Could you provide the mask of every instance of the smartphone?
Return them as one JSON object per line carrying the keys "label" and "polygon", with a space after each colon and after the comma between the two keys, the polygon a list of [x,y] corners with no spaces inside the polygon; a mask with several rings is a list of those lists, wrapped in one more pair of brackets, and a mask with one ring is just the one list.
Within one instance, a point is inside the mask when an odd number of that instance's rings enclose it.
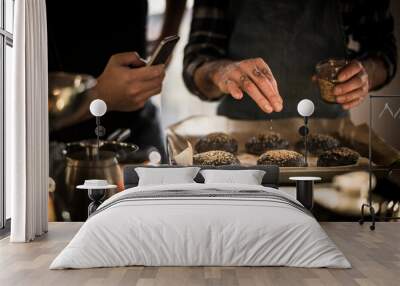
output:
{"label": "smartphone", "polygon": [[155,51],[150,58],[147,64],[149,66],[163,64],[165,64],[170,56],[174,48],[178,41],[179,41],[180,37],[175,35],[176,36],[170,36],[163,39],[157,47]]}

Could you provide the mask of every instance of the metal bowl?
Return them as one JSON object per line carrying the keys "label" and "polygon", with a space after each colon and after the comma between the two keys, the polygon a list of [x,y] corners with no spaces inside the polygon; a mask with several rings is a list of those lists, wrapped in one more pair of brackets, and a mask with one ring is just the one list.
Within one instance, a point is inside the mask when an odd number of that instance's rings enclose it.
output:
{"label": "metal bowl", "polygon": [[88,95],[88,91],[96,85],[96,81],[92,76],[84,74],[75,74],[60,72],[49,73],[48,105],[48,109],[50,121],[50,129],[52,130],[56,129],[64,121],[75,116],[76,114],[80,113],[84,102]]}
{"label": "metal bowl", "polygon": [[62,153],[67,157],[74,160],[85,161],[91,161],[96,160],[98,153],[101,162],[102,159],[109,159],[110,157],[114,157],[120,162],[122,161],[131,154],[135,152],[139,149],[137,145],[130,143],[121,142],[113,141],[100,141],[98,146],[96,140],[85,140],[77,142],[67,143],[65,148]]}

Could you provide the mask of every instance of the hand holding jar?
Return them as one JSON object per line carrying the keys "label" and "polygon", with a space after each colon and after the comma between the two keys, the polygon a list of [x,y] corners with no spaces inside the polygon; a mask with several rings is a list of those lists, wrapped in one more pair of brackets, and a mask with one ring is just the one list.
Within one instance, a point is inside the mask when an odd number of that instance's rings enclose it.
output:
{"label": "hand holding jar", "polygon": [[316,65],[317,76],[322,98],[328,102],[341,104],[344,109],[350,109],[359,105],[367,96],[370,88],[369,83],[368,75],[366,70],[361,62],[356,60],[349,62],[343,59],[330,59]]}

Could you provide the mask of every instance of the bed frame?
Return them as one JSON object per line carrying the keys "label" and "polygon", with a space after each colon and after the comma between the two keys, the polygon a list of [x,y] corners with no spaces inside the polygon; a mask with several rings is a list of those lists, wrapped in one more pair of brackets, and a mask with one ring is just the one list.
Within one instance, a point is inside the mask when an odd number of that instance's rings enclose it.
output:
{"label": "bed frame", "polygon": [[[197,166],[203,169],[213,169],[236,170],[250,170],[248,169],[264,170],[266,173],[263,178],[262,183],[263,186],[271,187],[277,189],[279,186],[279,166],[248,166],[230,165],[228,166],[220,166],[216,167],[210,166]],[[126,189],[134,187],[138,185],[139,178],[135,170],[136,167],[157,168],[182,168],[182,166],[168,165],[153,166],[135,165],[126,165],[124,168],[124,185]],[[195,181],[199,183],[203,183],[204,179],[200,173],[195,177]]]}

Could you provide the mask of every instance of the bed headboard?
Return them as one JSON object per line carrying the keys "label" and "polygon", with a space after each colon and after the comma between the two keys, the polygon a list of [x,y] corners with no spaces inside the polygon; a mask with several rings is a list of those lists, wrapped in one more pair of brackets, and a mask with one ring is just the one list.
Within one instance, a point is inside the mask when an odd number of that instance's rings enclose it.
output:
{"label": "bed headboard", "polygon": [[[216,167],[210,166],[198,166],[202,169],[214,169],[237,170],[246,170],[250,169],[263,170],[267,173],[263,176],[262,185],[269,187],[275,188],[279,187],[279,166],[249,166],[231,165],[228,166],[220,166]],[[126,165],[124,168],[124,185],[126,189],[134,187],[138,185],[139,178],[135,170],[136,167],[159,168],[182,168],[183,166],[168,165],[154,166],[132,165]],[[200,173],[195,177],[195,181],[199,183],[203,183],[204,179]]]}

